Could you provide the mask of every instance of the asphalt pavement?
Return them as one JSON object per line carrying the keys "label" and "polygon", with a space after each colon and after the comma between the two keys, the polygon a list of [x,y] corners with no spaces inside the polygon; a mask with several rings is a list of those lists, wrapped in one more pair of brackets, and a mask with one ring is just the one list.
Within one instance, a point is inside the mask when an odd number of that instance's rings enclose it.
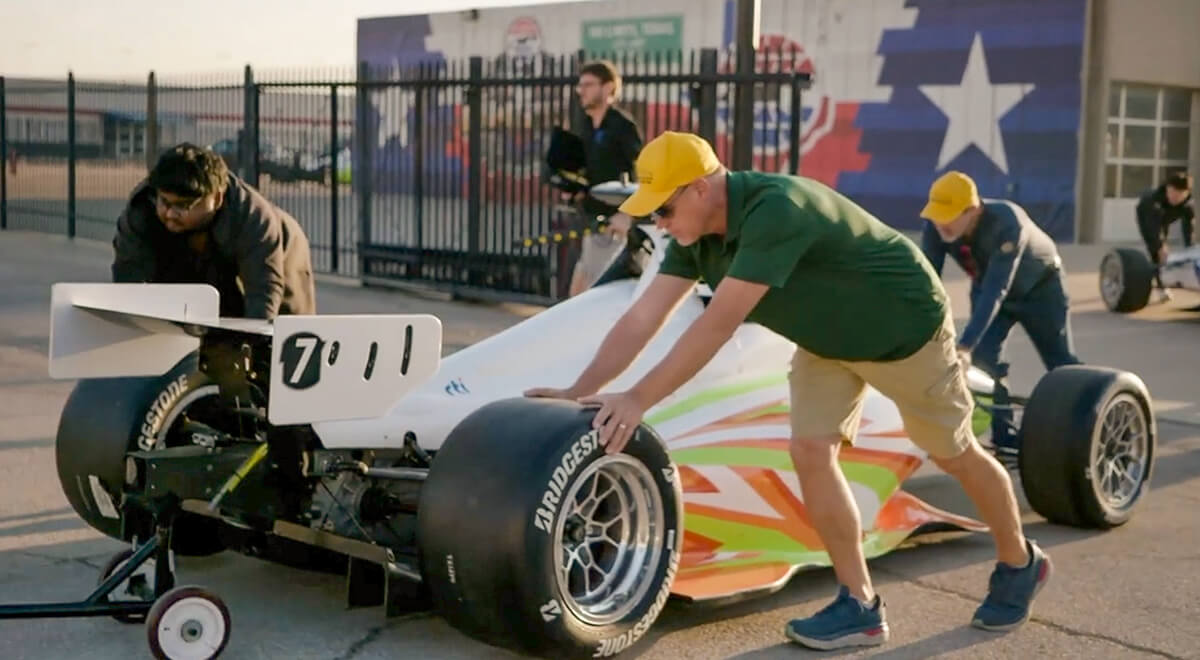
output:
{"label": "asphalt pavement", "polygon": [[[1018,631],[999,635],[969,628],[969,616],[984,593],[993,555],[988,537],[962,536],[899,551],[870,563],[876,585],[887,601],[893,640],[884,648],[848,653],[815,653],[787,644],[781,632],[786,620],[816,611],[831,599],[835,586],[828,569],[801,574],[777,594],[719,608],[672,602],[630,657],[653,658],[959,657],[966,658],[1200,658],[1200,441],[1200,404],[1196,395],[1200,312],[1184,309],[1200,302],[1200,297],[1181,293],[1174,302],[1127,316],[1108,313],[1097,298],[1096,271],[1103,246],[1063,246],[1073,303],[1072,318],[1079,355],[1086,361],[1132,370],[1144,379],[1154,397],[1161,435],[1153,489],[1130,524],[1109,532],[1093,532],[1050,525],[1024,507],[1027,534],[1041,542],[1055,560],[1055,578],[1038,599],[1033,620]],[[106,244],[12,231],[0,233],[0,508],[0,602],[80,600],[95,586],[99,565],[123,546],[92,531],[69,508],[55,477],[53,440],[59,412],[74,383],[49,380],[46,369],[49,287],[54,281],[106,281],[109,253]],[[234,622],[227,658],[495,658],[516,657],[460,635],[434,614],[422,613],[386,620],[377,608],[346,610],[341,577],[284,567],[225,552],[205,559],[178,558],[179,582],[206,585],[228,602]],[[322,282],[317,293],[322,313],[429,312],[443,319],[447,354],[486,337],[538,311],[538,307],[459,303],[394,291]],[[0,621],[0,658],[148,658],[144,628],[97,618]],[[955,484],[931,470],[909,486],[920,498],[959,512],[974,513]],[[1015,388],[1028,391],[1041,374],[1041,366],[1019,328],[1011,347]],[[961,274],[949,265],[947,278],[959,322],[966,313],[966,288]]]}

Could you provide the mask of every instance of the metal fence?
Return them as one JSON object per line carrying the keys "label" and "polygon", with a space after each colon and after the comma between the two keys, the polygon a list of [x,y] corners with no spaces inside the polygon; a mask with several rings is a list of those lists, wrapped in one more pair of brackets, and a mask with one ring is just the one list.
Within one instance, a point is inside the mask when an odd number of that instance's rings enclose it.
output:
{"label": "metal fence", "polygon": [[[144,83],[0,80],[0,228],[29,229],[108,240],[128,196],[162,148],[185,141],[211,146],[236,172],[300,221],[313,245],[314,269],[378,284],[412,283],[476,298],[551,303],[565,296],[579,245],[570,235],[570,220],[557,212],[558,194],[542,178],[542,157],[553,126],[579,128],[585,119],[574,91],[582,62],[605,54],[580,54],[520,60],[476,57],[458,61],[427,61],[380,69],[361,64],[356,70],[242,73],[160,80],[152,72]],[[710,50],[609,56],[624,76],[620,105],[634,117],[647,141],[665,130],[690,130],[708,139],[724,162],[736,168],[799,172],[801,93],[811,82],[794,52],[759,52],[752,71],[738,72],[735,52]],[[753,87],[752,134],[735,136],[737,90],[742,84]],[[553,237],[527,247],[524,238]]]}

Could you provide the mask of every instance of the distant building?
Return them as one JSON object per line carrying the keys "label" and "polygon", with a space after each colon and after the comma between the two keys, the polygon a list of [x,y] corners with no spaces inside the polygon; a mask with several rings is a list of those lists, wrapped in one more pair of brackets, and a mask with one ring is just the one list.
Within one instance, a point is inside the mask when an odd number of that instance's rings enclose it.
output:
{"label": "distant building", "polygon": [[[76,131],[76,157],[82,160],[110,159],[144,162],[147,146],[147,86],[140,84],[76,81],[75,101]],[[214,148],[235,165],[236,146],[244,128],[245,93],[241,85],[167,85],[157,84],[157,127],[159,148],[187,141]],[[319,158],[331,150],[329,90],[273,89],[259,96],[260,158],[268,162],[262,169],[272,172],[271,163],[303,164],[313,171]],[[68,153],[67,80],[5,78],[5,115],[9,150],[24,158],[65,158]],[[339,124],[345,130],[338,147],[348,144],[353,126],[353,94],[346,94],[341,100]]]}

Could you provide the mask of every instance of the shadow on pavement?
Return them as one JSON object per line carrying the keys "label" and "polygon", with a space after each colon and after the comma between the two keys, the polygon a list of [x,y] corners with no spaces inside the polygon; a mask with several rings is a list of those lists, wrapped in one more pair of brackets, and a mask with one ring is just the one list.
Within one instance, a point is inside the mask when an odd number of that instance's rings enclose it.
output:
{"label": "shadow on pavement", "polygon": [[833,658],[864,655],[881,660],[904,660],[929,658],[970,648],[979,644],[990,642],[996,640],[996,634],[965,626],[897,647],[888,647],[884,650],[858,647],[832,651],[812,651],[786,641],[775,646],[729,657],[729,660],[770,660],[795,657],[799,653],[818,654],[822,658]]}
{"label": "shadow on pavement", "polygon": [[39,438],[13,441],[4,441],[0,442],[0,452],[16,450],[46,448],[54,446],[54,439],[50,438]]}

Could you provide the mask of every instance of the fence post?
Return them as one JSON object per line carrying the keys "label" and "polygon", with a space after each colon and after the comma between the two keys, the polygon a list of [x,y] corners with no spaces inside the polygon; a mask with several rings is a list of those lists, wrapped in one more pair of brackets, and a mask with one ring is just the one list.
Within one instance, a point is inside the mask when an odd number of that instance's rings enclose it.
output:
{"label": "fence post", "polygon": [[[568,119],[571,132],[577,135],[582,135],[585,121],[591,121],[587,117],[583,110],[579,100],[578,94],[572,93],[569,96],[568,110],[569,114]],[[578,79],[580,69],[587,61],[587,54],[585,50],[581,48],[576,51],[574,62],[570,72],[571,78]],[[628,72],[622,72],[623,75],[628,75]],[[645,136],[649,139],[650,136]]]}
{"label": "fence post", "polygon": [[253,151],[254,157],[251,162],[252,166],[251,178],[253,185],[257,187],[260,185],[261,163],[261,127],[260,104],[262,88],[254,83],[251,90],[252,95],[251,99],[252,111],[252,139],[251,144]]}
{"label": "fence post", "polygon": [[370,97],[368,83],[370,79],[369,67],[366,61],[359,62],[356,90],[355,160],[357,161],[353,170],[352,179],[359,198],[358,209],[359,219],[358,250],[359,272],[361,279],[367,276],[363,246],[371,243],[372,231],[372,181],[373,173],[372,136],[374,132],[371,125]]}
{"label": "fence post", "polygon": [[8,169],[7,136],[5,80],[5,76],[0,76],[0,230],[7,230],[7,173]]}
{"label": "fence post", "polygon": [[481,234],[481,179],[482,139],[481,135],[482,113],[482,56],[471,56],[469,63],[469,79],[467,97],[469,111],[468,144],[469,161],[468,182],[468,234],[469,238],[468,249],[472,255],[478,255],[481,250],[480,244]]}
{"label": "fence post", "polygon": [[259,149],[257,127],[257,91],[251,66],[247,64],[244,69],[244,85],[243,89],[244,99],[242,137],[239,147],[240,176],[245,180],[253,185],[258,186],[258,153]]}
{"label": "fence post", "polygon": [[156,162],[159,151],[159,135],[157,117],[157,99],[156,76],[153,70],[148,73],[147,86],[145,159],[148,172],[152,169]]}
{"label": "fence post", "polygon": [[415,247],[418,251],[423,249],[424,201],[425,148],[427,139],[425,132],[426,92],[425,79],[433,77],[433,69],[423,62],[419,65],[417,79],[415,83],[415,101],[411,142],[414,146],[413,163],[414,180],[413,184],[415,225]]}
{"label": "fence post", "polygon": [[68,117],[67,130],[68,154],[68,205],[67,216],[68,224],[67,233],[70,238],[74,238],[76,234],[76,158],[77,154],[76,139],[75,92],[75,81],[73,73],[69,71],[67,89],[67,113]]}
{"label": "fence post", "polygon": [[755,99],[755,84],[752,77],[756,67],[756,52],[759,34],[760,0],[738,0],[737,5],[736,34],[736,57],[738,80],[736,84],[736,100],[734,120],[733,170],[750,170],[753,166]]}
{"label": "fence post", "polygon": [[331,253],[331,271],[336,275],[339,270],[339,253],[340,245],[339,236],[338,161],[338,149],[339,127],[338,107],[339,103],[338,84],[332,84],[330,88],[331,100],[330,108],[331,138],[330,147],[331,151],[330,170],[330,193],[331,207],[330,211]]}
{"label": "fence post", "polygon": [[700,59],[701,91],[699,113],[699,134],[716,148],[717,144],[716,115],[717,111],[717,86],[715,80],[718,67],[718,50],[713,48],[706,48],[701,50]]}
{"label": "fence post", "polygon": [[792,80],[791,93],[790,125],[789,136],[789,174],[798,175],[800,171],[802,120],[801,122],[802,104],[802,92],[803,86],[799,77],[795,75]]}

